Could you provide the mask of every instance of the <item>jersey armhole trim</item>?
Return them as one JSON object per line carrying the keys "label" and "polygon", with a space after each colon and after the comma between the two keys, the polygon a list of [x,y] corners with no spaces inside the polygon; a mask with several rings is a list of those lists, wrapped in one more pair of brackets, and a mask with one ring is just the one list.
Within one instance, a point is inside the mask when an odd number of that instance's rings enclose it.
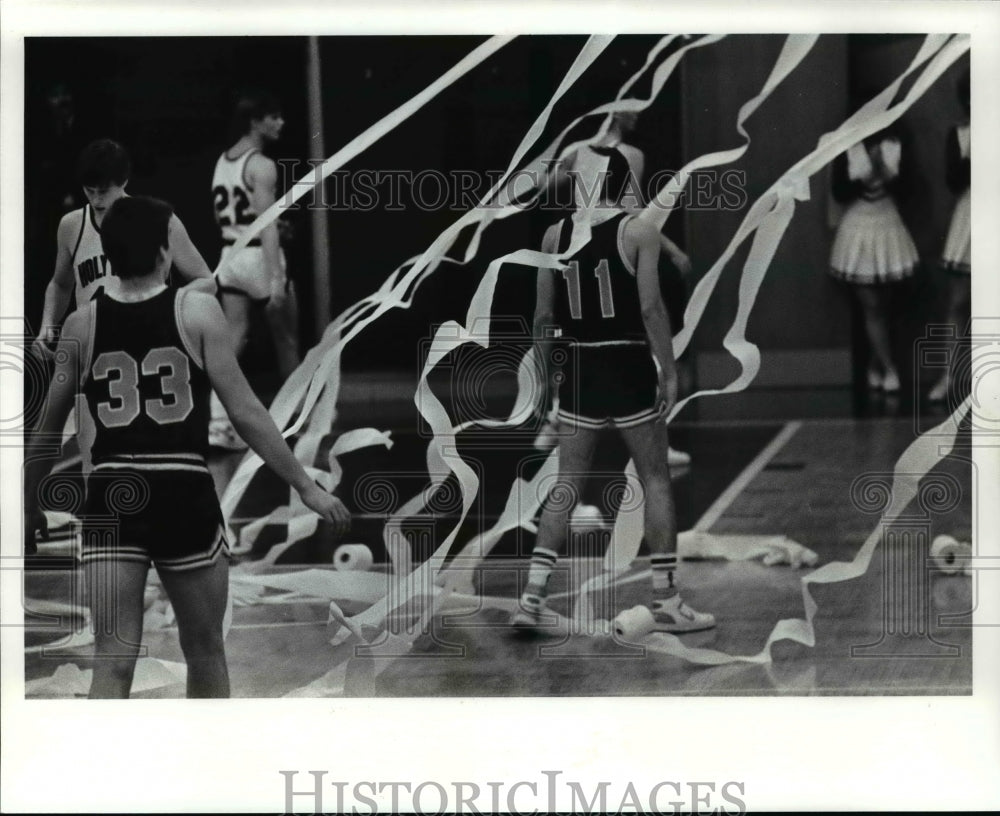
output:
{"label": "jersey armhole trim", "polygon": [[81,222],[77,238],[71,256],[71,264],[75,266],[76,255],[80,245],[87,222],[87,211],[90,205],[86,205],[81,212]]}
{"label": "jersey armhole trim", "polygon": [[244,155],[240,175],[241,181],[248,192],[254,192],[254,187],[249,182],[246,175],[247,166],[251,157],[255,154],[261,152],[259,148],[250,148]]}
{"label": "jersey armhole trim", "polygon": [[623,217],[619,225],[617,236],[617,246],[620,259],[626,269],[634,278],[638,273],[625,253],[624,236],[625,229],[628,223],[634,216],[630,215]]}
{"label": "jersey armhole trim", "polygon": [[92,362],[96,331],[96,317],[97,301],[91,300],[86,306],[83,311],[86,328],[86,341],[83,350],[83,355],[81,361],[81,388],[88,380]]}
{"label": "jersey armhole trim", "polygon": [[203,370],[205,369],[204,360],[200,350],[195,345],[191,339],[184,321],[183,307],[183,303],[188,293],[184,287],[178,290],[174,305],[175,317],[175,321],[181,341],[187,353],[194,361],[197,366]]}

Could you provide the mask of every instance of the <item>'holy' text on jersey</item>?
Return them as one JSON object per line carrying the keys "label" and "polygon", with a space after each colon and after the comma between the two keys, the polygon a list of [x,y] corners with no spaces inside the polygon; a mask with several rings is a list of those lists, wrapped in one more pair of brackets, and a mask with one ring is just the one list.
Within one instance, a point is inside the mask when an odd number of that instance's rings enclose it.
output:
{"label": "'holy' text on jersey", "polygon": [[[108,272],[108,259],[104,254],[88,258],[78,264],[77,269],[81,287],[85,287],[97,279],[105,276]],[[110,274],[114,274],[113,269]]]}

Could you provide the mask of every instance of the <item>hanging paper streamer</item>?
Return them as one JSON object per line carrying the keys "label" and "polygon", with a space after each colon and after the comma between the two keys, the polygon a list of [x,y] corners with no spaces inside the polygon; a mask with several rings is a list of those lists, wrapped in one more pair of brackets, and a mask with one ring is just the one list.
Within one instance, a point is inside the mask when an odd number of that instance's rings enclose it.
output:
{"label": "hanging paper streamer", "polygon": [[[968,47],[968,38],[930,35],[906,73],[832,133],[823,135],[816,149],[782,176],[753,206],[731,243],[693,293],[685,318],[685,329],[675,339],[675,355],[686,348],[724,266],[747,237],[754,238],[741,280],[738,316],[726,336],[725,346],[741,364],[741,375],[725,389],[695,394],[730,393],[746,388],[759,369],[759,350],[744,337],[748,319],[766,269],[794,212],[795,201],[808,199],[808,178],[853,144],[899,117]],[[454,234],[444,233],[404,274],[402,268],[391,274],[378,292],[340,315],[303,368],[308,370],[289,387],[281,408],[288,422],[297,410],[298,416],[289,434],[310,420],[312,408],[339,369],[339,353],[345,343],[390,308],[407,308],[419,283],[443,260],[459,229],[476,222],[478,236],[489,221],[517,210],[513,205],[495,208],[484,218],[472,213],[458,222]],[[449,473],[456,473],[463,496],[463,520],[479,485],[474,472],[453,452],[456,429],[425,383],[428,374],[447,352],[466,342],[487,343],[469,333],[476,320],[488,316],[501,263],[558,265],[559,258],[523,250],[493,261],[473,298],[464,326],[449,323],[447,351],[430,356],[418,387],[418,404],[435,433],[426,457],[433,484],[440,485]],[[529,525],[539,503],[540,474],[530,483],[518,481],[496,526],[467,544],[460,555],[485,555],[505,531]],[[803,580],[806,620],[782,621],[776,626],[760,659],[766,661],[770,642],[787,637],[811,644],[814,605],[806,584],[847,579],[832,563]],[[789,38],[762,92],[741,109],[736,128],[749,143],[743,123],[810,49],[815,37]],[[409,599],[426,590],[428,577],[436,575],[457,534],[458,524],[432,557],[408,576],[402,591],[393,593],[394,600]],[[473,593],[446,569],[444,586],[428,603],[423,617]],[[685,650],[677,639],[663,634],[656,648],[699,662],[724,662],[740,659],[707,650]],[[748,147],[696,159],[674,181],[682,188],[691,170],[737,159]],[[389,610],[384,598],[347,627],[357,634],[361,623],[380,625]],[[408,501],[386,527],[398,531],[400,520],[424,508],[427,493]],[[891,101],[908,75],[929,60],[929,65],[917,79],[903,101],[890,108]],[[896,477],[905,459],[911,469],[919,458],[925,474],[942,456],[923,448],[920,456],[901,457]],[[522,374],[531,368],[527,357],[519,376],[519,393],[513,417],[523,417],[528,387]],[[644,100],[621,100],[590,112],[645,108]],[[587,218],[575,222],[571,251],[590,236]],[[870,540],[848,568],[866,570],[873,546]],[[506,185],[495,200],[507,205],[524,190]],[[644,215],[662,226],[670,212],[652,207]],[[390,638],[392,650],[408,645],[412,638]],[[668,76],[684,49],[671,56],[672,64],[664,76],[661,65],[656,78]],[[553,453],[542,470],[551,475],[557,462]],[[628,565],[632,559],[615,558],[616,566]],[[474,255],[474,240],[466,254],[465,262]],[[890,523],[895,516],[888,511],[882,523]],[[524,154],[519,148],[512,169]],[[615,552],[627,556],[628,546]],[[906,483],[897,478],[901,491]],[[684,406],[680,402],[672,416]]]}
{"label": "hanging paper streamer", "polygon": [[[674,337],[674,354],[678,358],[687,347],[723,269],[743,241],[752,234],[755,238],[740,281],[738,313],[725,337],[724,346],[740,363],[742,373],[725,388],[700,391],[678,402],[668,418],[668,423],[692,399],[715,394],[735,393],[746,388],[759,372],[760,354],[756,346],[747,340],[745,334],[753,304],[775,251],[794,212],[794,201],[808,199],[808,178],[858,141],[887,126],[910,107],[953,61],[968,49],[968,38],[958,38],[947,44],[948,35],[929,35],[904,73],[833,132],[822,135],[816,149],[798,162],[784,174],[754,203],[730,244],[697,285],[686,310],[683,329]],[[642,537],[642,518],[638,513],[617,518],[608,559],[609,568],[625,569],[636,556]],[[889,110],[889,105],[905,79],[935,53],[934,60],[902,101]],[[790,49],[787,44],[778,62],[803,55],[801,47]],[[777,66],[765,86],[774,89],[773,78],[787,74],[786,65]],[[636,479],[634,464],[630,461],[625,471],[630,480]],[[655,220],[659,216],[652,204],[644,215]],[[696,159],[689,167],[702,167],[702,159]],[[741,109],[741,115],[758,107],[753,105]],[[668,206],[673,199],[663,195],[663,205]]]}
{"label": "hanging paper streamer", "polygon": [[[366,299],[345,312],[325,333],[319,345],[311,351],[276,396],[270,412],[280,427],[285,427],[296,409],[300,416],[285,432],[286,436],[293,434],[303,425],[323,389],[329,386],[334,394],[339,386],[339,364],[342,347],[365,327],[391,308],[408,308],[426,269],[435,269],[463,228],[489,212],[484,206],[506,179],[506,175],[497,182],[478,208],[440,236],[421,257],[408,263],[409,269],[402,278],[402,267],[393,272],[375,296]],[[227,519],[262,461],[254,454],[248,454],[231,480],[223,498],[223,512]],[[560,95],[589,66],[610,41],[609,37],[592,37],[588,41],[581,56],[574,64],[559,90]],[[494,51],[483,46],[426,91],[440,90],[460,75],[459,66],[467,70]],[[264,218],[270,213],[272,220],[278,212],[277,204],[258,218],[245,237],[249,240],[254,231],[270,223]],[[339,166],[334,159],[345,154],[347,147],[325,163],[321,171],[328,175]],[[378,124],[393,128],[400,118],[392,115]],[[350,147],[362,141],[376,126],[351,143]],[[540,118],[543,126],[554,100]],[[306,191],[304,181],[292,202]],[[416,109],[408,103],[398,111]],[[521,147],[524,151],[530,143],[526,141]],[[513,161],[507,175],[515,169]],[[366,317],[358,319],[367,310]]]}
{"label": "hanging paper streamer", "polygon": [[[530,263],[555,267],[561,267],[560,260],[574,253],[588,241],[593,207],[577,212],[570,248],[559,256],[547,256],[522,250],[492,262],[471,303],[466,320],[466,327],[481,326],[488,320],[497,276],[502,263]],[[426,365],[418,391],[417,403],[434,432],[434,438],[428,450],[428,472],[442,480],[449,461],[435,450],[443,438],[451,441],[450,447],[454,450],[454,433],[459,429],[453,428],[441,405],[426,386],[426,378],[429,371],[443,357],[443,353]],[[609,113],[618,110],[642,110],[655,98],[684,53],[691,48],[717,41],[719,37],[706,37],[679,50],[657,70],[649,100],[633,100],[601,106],[588,114]],[[409,600],[421,585],[427,581],[427,570],[435,571],[439,568],[468,509],[465,507],[457,525],[430,559],[408,578],[405,587],[392,597]],[[445,342],[447,352],[464,342],[476,342],[484,346],[488,344],[488,338],[472,337],[464,327],[449,325],[439,332],[433,347],[437,351],[439,339]],[[387,540],[399,541],[398,526],[401,519],[418,511],[423,505],[422,497],[416,497],[399,511],[398,516],[386,525]],[[388,602],[363,613],[367,623],[377,626],[388,611]],[[468,502],[466,490],[478,487],[473,475],[456,470],[463,493],[463,500]],[[515,408],[515,416],[528,404],[527,389],[523,378],[519,376],[519,393]],[[545,163],[551,157],[557,144],[568,132],[568,127],[544,155]],[[445,588],[454,590],[458,581],[453,572],[445,580]],[[499,536],[494,531],[479,543],[498,540]],[[424,621],[433,613],[435,605],[431,604],[425,613]],[[630,86],[637,80],[634,75],[626,85]],[[464,464],[455,464],[461,470],[466,471]],[[529,519],[521,517],[521,527]]]}

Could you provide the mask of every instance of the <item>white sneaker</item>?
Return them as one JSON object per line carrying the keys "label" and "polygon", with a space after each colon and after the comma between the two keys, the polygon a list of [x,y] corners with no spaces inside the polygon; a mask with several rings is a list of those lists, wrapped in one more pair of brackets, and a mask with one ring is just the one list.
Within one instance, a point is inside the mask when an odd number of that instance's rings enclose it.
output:
{"label": "white sneaker", "polygon": [[520,599],[519,608],[512,616],[510,624],[513,628],[523,631],[538,631],[542,626],[542,618],[546,605],[546,598],[544,594],[536,589],[530,587],[525,590]]}
{"label": "white sneaker", "polygon": [[672,466],[680,466],[689,465],[691,462],[691,457],[688,453],[676,450],[672,448],[668,448],[668,464]]}
{"label": "white sneaker", "polygon": [[210,447],[236,451],[246,450],[249,446],[237,433],[228,418],[212,419],[209,424],[208,435]]}
{"label": "white sneaker", "polygon": [[898,375],[895,371],[888,371],[885,375],[882,384],[882,390],[888,394],[899,393],[901,385]]}
{"label": "white sneaker", "polygon": [[879,372],[873,369],[869,368],[866,375],[868,388],[874,390],[878,390],[882,388],[883,384],[883,377]]}
{"label": "white sneaker", "polygon": [[689,607],[683,600],[679,594],[665,600],[656,601],[650,606],[654,620],[653,631],[676,633],[696,631],[713,628],[716,624],[714,616],[709,613],[698,612]]}
{"label": "white sneaker", "polygon": [[928,394],[928,400],[932,402],[938,402],[942,401],[947,397],[949,386],[949,381],[947,377],[944,377],[932,388]]}

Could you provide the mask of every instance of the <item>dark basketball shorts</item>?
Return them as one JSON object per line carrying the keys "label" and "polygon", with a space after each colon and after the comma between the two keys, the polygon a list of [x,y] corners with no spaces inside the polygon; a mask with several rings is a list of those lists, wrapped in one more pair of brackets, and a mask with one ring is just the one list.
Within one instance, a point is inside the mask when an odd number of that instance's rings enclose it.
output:
{"label": "dark basketball shorts", "polygon": [[207,567],[229,554],[220,507],[212,478],[202,458],[194,454],[177,457],[117,457],[97,464],[89,477],[82,538],[82,560],[84,564],[100,561],[129,561],[155,565],[159,571],[184,571]]}
{"label": "dark basketball shorts", "polygon": [[570,351],[567,364],[562,371],[563,378],[559,388],[559,407],[557,415],[560,422],[571,427],[596,428],[611,426],[621,428],[633,427],[652,421],[658,416],[656,367],[647,344],[643,342],[624,342],[604,345],[574,345]]}

